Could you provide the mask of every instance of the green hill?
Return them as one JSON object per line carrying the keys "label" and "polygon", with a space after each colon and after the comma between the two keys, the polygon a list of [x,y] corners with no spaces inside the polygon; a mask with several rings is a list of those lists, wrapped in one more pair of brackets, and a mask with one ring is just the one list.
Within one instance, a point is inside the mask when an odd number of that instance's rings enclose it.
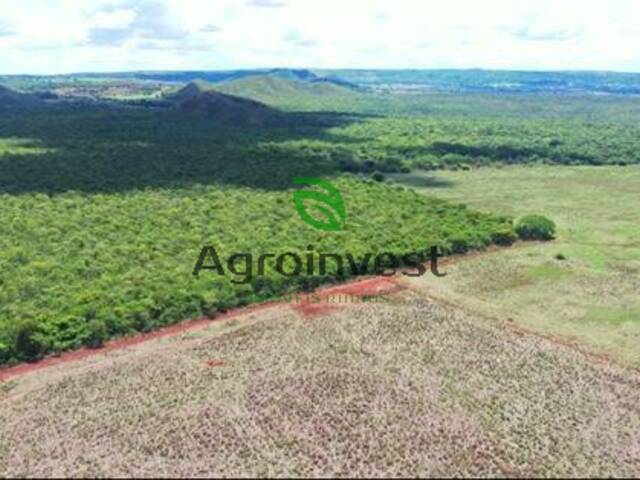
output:
{"label": "green hill", "polygon": [[267,104],[281,107],[300,106],[310,107],[317,106],[322,103],[351,100],[361,95],[353,89],[328,81],[303,81],[292,77],[288,78],[274,74],[265,74],[249,76],[234,80],[221,83],[216,86],[217,90],[229,94],[250,98]]}
{"label": "green hill", "polygon": [[167,96],[166,99],[177,104],[181,104],[185,102],[193,99],[206,92],[214,90],[210,84],[203,80],[198,79],[188,83],[188,84],[179,90]]}
{"label": "green hill", "polygon": [[276,116],[277,112],[269,107],[257,101],[241,97],[218,92],[209,84],[203,81],[195,80],[166,98],[178,109],[184,112],[203,114],[211,118],[224,123],[246,125],[263,125]]}
{"label": "green hill", "polygon": [[167,96],[166,100],[183,111],[200,112],[224,121],[241,122],[262,125],[268,120],[278,117],[280,112],[276,109],[307,111],[324,110],[337,110],[347,105],[352,105],[364,96],[348,86],[342,86],[327,80],[315,78],[303,81],[303,76],[285,75],[281,72],[270,72],[264,74],[248,76],[214,84],[199,80],[192,81],[181,89]]}

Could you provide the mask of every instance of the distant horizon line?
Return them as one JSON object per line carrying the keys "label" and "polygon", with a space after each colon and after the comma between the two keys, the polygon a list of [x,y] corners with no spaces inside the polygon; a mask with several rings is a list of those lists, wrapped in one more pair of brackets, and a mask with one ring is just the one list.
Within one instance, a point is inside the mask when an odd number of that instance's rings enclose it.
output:
{"label": "distant horizon line", "polygon": [[406,68],[396,67],[369,68],[365,67],[352,67],[346,68],[328,67],[240,67],[242,68],[180,69],[143,69],[135,70],[75,71],[60,73],[0,73],[0,77],[46,77],[92,75],[162,73],[179,73],[184,72],[189,73],[196,72],[200,73],[215,72],[225,73],[230,72],[239,72],[262,71],[266,72],[278,70],[289,71],[381,71],[389,72],[400,71],[453,71],[466,72],[473,71],[496,72],[539,73],[562,74],[578,74],[582,73],[636,75],[640,75],[640,71],[630,71],[602,69],[537,69],[469,67],[460,68],[444,67],[434,67],[430,68],[410,67]]}

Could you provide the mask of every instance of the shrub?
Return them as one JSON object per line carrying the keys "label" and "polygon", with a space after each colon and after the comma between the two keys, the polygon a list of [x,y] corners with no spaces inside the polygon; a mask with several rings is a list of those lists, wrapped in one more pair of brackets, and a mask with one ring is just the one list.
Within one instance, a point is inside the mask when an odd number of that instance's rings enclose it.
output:
{"label": "shrub", "polygon": [[5,363],[10,359],[10,355],[11,351],[10,347],[4,343],[0,342],[0,364]]}
{"label": "shrub", "polygon": [[377,171],[372,174],[372,179],[376,181],[376,182],[380,182],[384,181],[385,177],[381,172]]}
{"label": "shrub", "polygon": [[512,225],[504,225],[492,233],[492,241],[496,244],[506,246],[512,245],[517,239],[517,236],[513,229]]}
{"label": "shrub", "polygon": [[458,233],[451,236],[450,241],[451,249],[452,253],[466,253],[470,248],[470,239],[464,233]]}
{"label": "shrub", "polygon": [[371,171],[375,168],[376,164],[374,161],[370,160],[365,160],[362,164],[362,170],[366,172],[370,172]]}
{"label": "shrub", "polygon": [[567,257],[562,253],[557,253],[554,257],[555,259],[560,260],[562,261],[567,259]]}
{"label": "shrub", "polygon": [[15,348],[20,359],[28,361],[32,360],[36,360],[42,357],[47,352],[47,344],[42,333],[40,325],[34,320],[30,319],[21,321],[16,327]]}
{"label": "shrub", "polygon": [[96,319],[90,321],[87,325],[87,335],[84,342],[87,347],[92,348],[99,348],[103,346],[108,337],[108,333],[106,325],[104,321]]}
{"label": "shrub", "polygon": [[362,168],[363,170],[363,166],[354,160],[352,159],[341,159],[339,162],[339,167],[341,171],[348,172],[353,172],[351,173],[359,172]]}
{"label": "shrub", "polygon": [[554,238],[556,226],[552,220],[540,215],[529,215],[521,218],[517,223],[515,229],[519,237],[524,240],[550,240]]}

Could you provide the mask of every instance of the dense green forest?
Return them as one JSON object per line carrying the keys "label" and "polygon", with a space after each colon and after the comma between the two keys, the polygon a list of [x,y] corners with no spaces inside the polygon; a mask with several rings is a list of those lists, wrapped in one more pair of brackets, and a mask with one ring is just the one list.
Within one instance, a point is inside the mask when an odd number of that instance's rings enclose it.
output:
{"label": "dense green forest", "polygon": [[[162,85],[159,94],[145,82],[144,92],[154,100],[131,99],[132,83],[119,100],[114,84],[101,80],[110,90],[108,101],[52,97],[43,101],[12,96],[12,102],[0,103],[0,261],[0,363],[33,359],[52,352],[98,343],[107,337],[145,331],[189,317],[199,316],[335,280],[348,275],[284,277],[273,271],[246,284],[235,284],[232,277],[206,272],[199,277],[191,275],[202,246],[215,245],[224,257],[239,252],[263,253],[306,252],[311,244],[316,252],[364,254],[387,252],[401,255],[437,245],[446,254],[514,240],[513,219],[476,213],[463,206],[424,197],[384,179],[385,173],[425,169],[471,169],[489,165],[540,163],[579,165],[640,163],[638,119],[640,102],[633,97],[449,94],[399,95],[365,92],[344,84],[261,73],[211,86],[215,91],[257,99],[258,104],[200,91],[188,101],[191,108],[175,108],[171,95],[183,85]],[[331,179],[343,194],[348,211],[344,231],[320,232],[303,223],[293,208],[293,177],[310,176]],[[243,123],[245,109],[260,109],[259,123]],[[426,178],[424,187],[447,188],[447,183]],[[99,92],[101,87],[94,78],[89,88]]]}
{"label": "dense green forest", "polygon": [[[366,254],[425,252],[434,244],[444,252],[463,251],[513,239],[512,220],[479,213],[435,199],[427,200],[409,189],[343,172],[341,162],[351,154],[329,146],[347,141],[340,131],[364,119],[335,114],[281,114],[275,126],[233,128],[211,120],[208,116],[172,111],[57,106],[24,114],[13,112],[0,119],[0,221],[4,227],[0,236],[0,361],[33,359],[47,353],[95,343],[105,337],[147,330],[185,318],[206,314],[345,277],[351,273],[329,272],[324,276],[284,277],[270,268],[265,276],[257,277],[249,284],[234,284],[234,277],[204,271],[198,278],[191,275],[203,245],[214,245],[224,258],[239,252],[261,253],[306,252],[311,244],[317,253],[351,253],[357,260]],[[294,176],[319,176],[333,179],[346,201],[348,216],[343,232],[322,232],[305,225],[295,212],[292,199]]]}

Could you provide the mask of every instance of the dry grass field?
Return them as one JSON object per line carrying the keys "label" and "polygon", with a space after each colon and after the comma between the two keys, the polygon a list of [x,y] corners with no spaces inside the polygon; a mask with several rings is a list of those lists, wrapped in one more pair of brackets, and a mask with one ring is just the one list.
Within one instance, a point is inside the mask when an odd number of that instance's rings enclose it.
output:
{"label": "dry grass field", "polygon": [[640,375],[635,371],[593,358],[567,346],[437,304],[410,289],[395,294],[384,304],[350,305],[306,316],[303,310],[286,307],[273,308],[170,337],[30,373],[0,384],[0,476],[350,476],[631,476],[640,474]]}

